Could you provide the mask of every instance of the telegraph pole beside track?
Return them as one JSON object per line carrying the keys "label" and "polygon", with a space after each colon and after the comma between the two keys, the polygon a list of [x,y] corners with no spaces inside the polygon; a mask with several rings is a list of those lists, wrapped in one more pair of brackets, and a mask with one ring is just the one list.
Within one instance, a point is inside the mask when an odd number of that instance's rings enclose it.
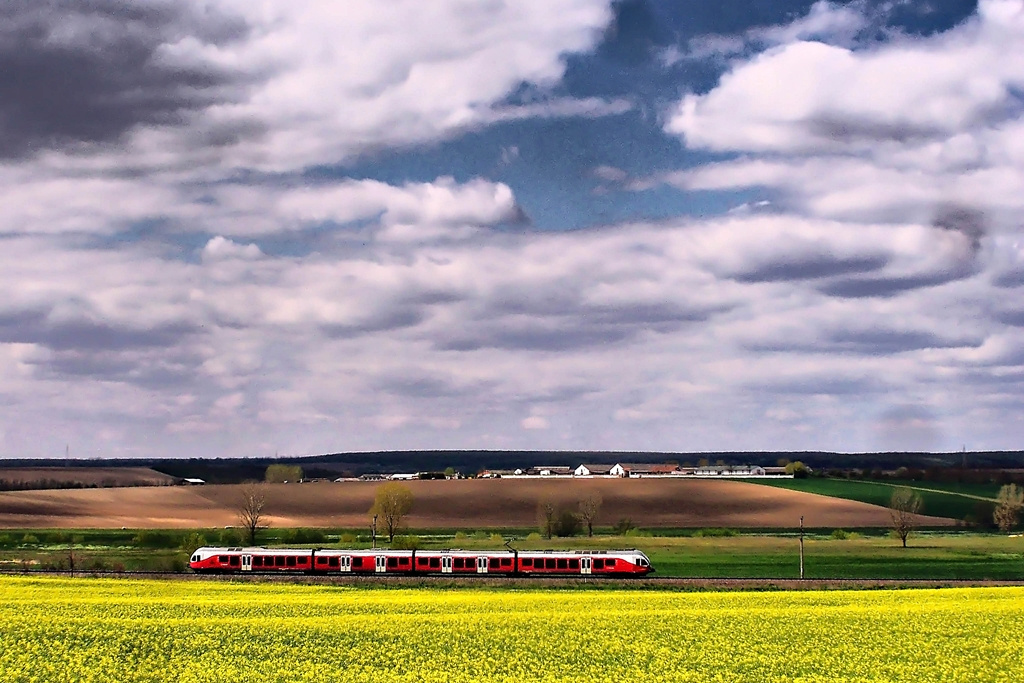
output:
{"label": "telegraph pole beside track", "polygon": [[376,547],[376,528],[378,515],[374,513],[371,527],[372,535],[372,548],[375,549]]}
{"label": "telegraph pole beside track", "polygon": [[799,576],[801,580],[804,579],[804,516],[801,515],[800,520],[799,554]]}

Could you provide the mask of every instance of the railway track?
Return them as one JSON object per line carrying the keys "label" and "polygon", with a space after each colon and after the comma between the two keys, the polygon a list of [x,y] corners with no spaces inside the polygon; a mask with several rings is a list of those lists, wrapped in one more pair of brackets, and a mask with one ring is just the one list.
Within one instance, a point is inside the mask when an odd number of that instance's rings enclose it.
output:
{"label": "railway track", "polygon": [[290,574],[250,572],[242,574],[199,574],[192,572],[90,570],[80,571],[10,568],[2,568],[0,575],[99,578],[135,578],[139,579],[284,583],[311,585],[332,585],[336,584],[390,586],[499,586],[520,585],[542,587],[595,587],[650,588],[690,590],[828,590],[853,589],[1024,586],[1024,580],[855,578],[799,579],[780,577],[735,577],[723,578],[648,576],[633,578],[618,578],[569,576],[421,575],[337,574]]}

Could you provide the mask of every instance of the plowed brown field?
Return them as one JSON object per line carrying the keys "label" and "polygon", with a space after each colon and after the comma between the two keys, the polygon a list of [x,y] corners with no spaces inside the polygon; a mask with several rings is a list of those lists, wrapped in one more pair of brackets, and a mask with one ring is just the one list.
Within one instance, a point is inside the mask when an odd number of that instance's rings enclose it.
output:
{"label": "plowed brown field", "polygon": [[[534,527],[538,502],[547,498],[569,507],[591,492],[599,492],[604,500],[597,526],[609,526],[626,517],[642,527],[795,527],[803,514],[807,527],[842,527],[889,526],[889,510],[867,504],[737,481],[642,479],[495,480],[407,481],[416,501],[407,521],[410,528],[451,528]],[[240,490],[235,485],[0,492],[0,528],[178,528],[236,526]],[[362,527],[368,523],[368,514],[378,482],[275,484],[266,487],[268,521],[274,527]],[[924,517],[922,523],[930,525],[953,524],[952,520]]]}
{"label": "plowed brown field", "polygon": [[174,477],[146,467],[0,467],[0,480],[25,484],[40,482],[58,482],[62,484],[89,486],[139,486],[172,485],[175,481]]}

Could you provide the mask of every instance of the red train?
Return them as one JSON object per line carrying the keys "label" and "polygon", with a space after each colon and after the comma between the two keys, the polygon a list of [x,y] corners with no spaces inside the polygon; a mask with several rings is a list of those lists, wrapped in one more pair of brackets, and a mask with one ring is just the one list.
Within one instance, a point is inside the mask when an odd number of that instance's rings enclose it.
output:
{"label": "red train", "polygon": [[525,551],[404,550],[272,549],[258,547],[240,548],[201,547],[192,554],[190,566],[193,571],[204,573],[236,573],[249,572],[295,574],[420,575],[434,574],[455,575],[547,576],[597,576],[620,577],[642,576],[654,571],[647,556],[639,550]]}

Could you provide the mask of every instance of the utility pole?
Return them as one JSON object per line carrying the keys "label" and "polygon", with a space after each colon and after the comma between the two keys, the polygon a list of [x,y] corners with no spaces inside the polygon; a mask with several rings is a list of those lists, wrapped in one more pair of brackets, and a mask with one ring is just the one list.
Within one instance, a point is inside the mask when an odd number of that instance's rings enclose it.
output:
{"label": "utility pole", "polygon": [[372,549],[376,549],[376,533],[377,521],[378,515],[373,515],[373,519],[371,527],[372,533]]}
{"label": "utility pole", "polygon": [[800,521],[799,555],[799,570],[800,580],[804,579],[804,516],[801,514]]}

